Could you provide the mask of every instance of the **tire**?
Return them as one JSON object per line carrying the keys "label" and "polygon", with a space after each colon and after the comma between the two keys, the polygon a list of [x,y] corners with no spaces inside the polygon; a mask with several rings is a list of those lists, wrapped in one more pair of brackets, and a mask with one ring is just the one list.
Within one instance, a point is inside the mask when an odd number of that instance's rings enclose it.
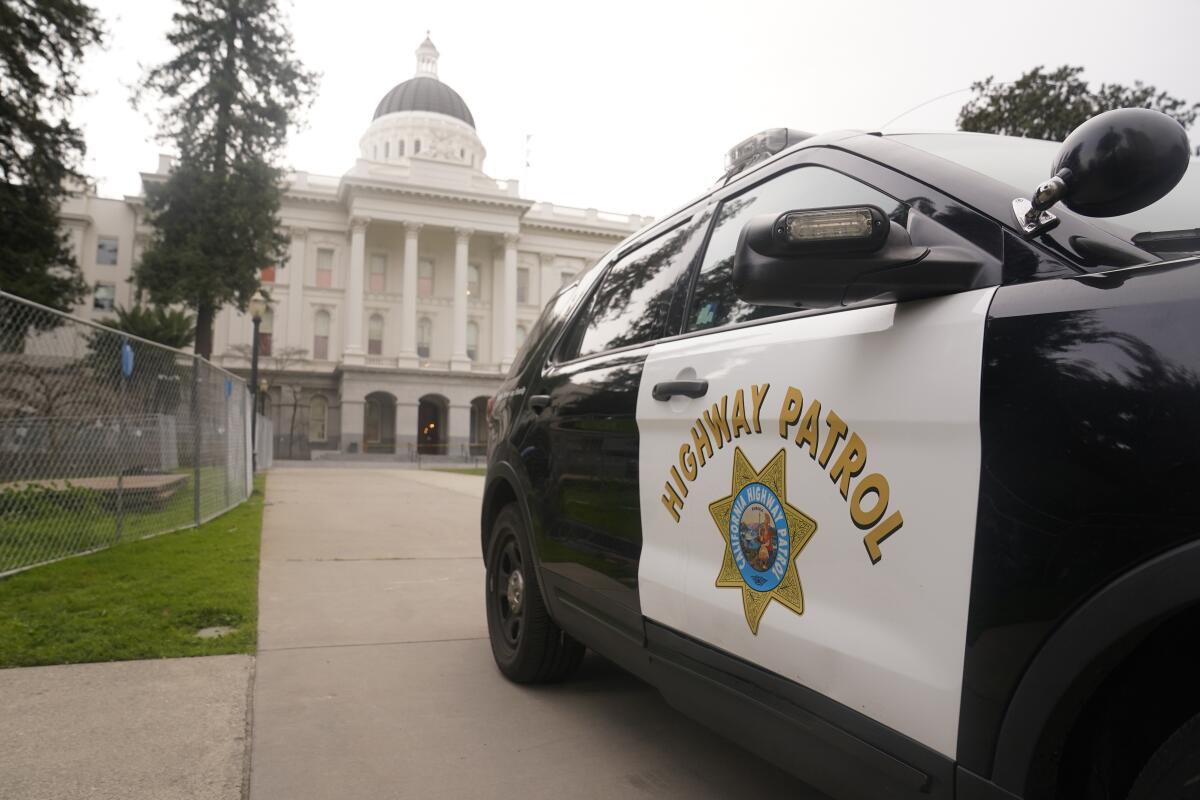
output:
{"label": "tire", "polygon": [[1135,781],[1127,800],[1200,800],[1200,714],[1193,717],[1181,727],[1156,750]]}
{"label": "tire", "polygon": [[561,630],[549,616],[538,580],[528,536],[516,503],[507,506],[499,513],[492,528],[486,559],[485,597],[489,635],[494,658],[499,669],[508,679],[521,684],[551,683],[563,680],[576,670],[584,654],[584,646]]}

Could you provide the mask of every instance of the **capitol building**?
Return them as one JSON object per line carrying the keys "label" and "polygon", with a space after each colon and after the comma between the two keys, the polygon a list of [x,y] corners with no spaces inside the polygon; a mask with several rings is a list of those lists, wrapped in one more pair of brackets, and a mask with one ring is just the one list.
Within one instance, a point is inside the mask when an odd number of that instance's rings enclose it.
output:
{"label": "capitol building", "polygon": [[[427,36],[416,52],[416,75],[384,93],[359,141],[356,163],[340,178],[291,172],[279,216],[291,246],[285,262],[263,268],[260,279],[272,305],[260,326],[261,370],[267,381],[268,413],[273,420],[276,458],[385,453],[404,458],[418,452],[457,456],[481,452],[486,444],[485,407],[550,295],[650,219],[644,217],[565,207],[522,198],[517,182],[493,179],[483,171],[486,151],[468,106],[456,91],[438,79],[438,51]],[[112,304],[132,305],[136,289],[127,280],[148,236],[141,195],[114,200],[83,193],[64,203],[62,217],[92,291],[84,316],[110,317]],[[253,325],[246,315],[228,306],[215,318],[213,363],[246,374]],[[156,172],[142,174],[143,184],[163,180],[172,163],[162,156]]]}

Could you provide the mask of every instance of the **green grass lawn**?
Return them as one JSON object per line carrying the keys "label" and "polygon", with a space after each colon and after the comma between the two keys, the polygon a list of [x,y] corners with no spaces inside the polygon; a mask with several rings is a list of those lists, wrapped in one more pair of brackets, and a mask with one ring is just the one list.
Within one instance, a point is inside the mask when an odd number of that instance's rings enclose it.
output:
{"label": "green grass lawn", "polygon": [[436,468],[436,471],[459,474],[479,476],[485,476],[487,470],[483,467],[473,467],[469,468],[466,467],[462,468]]}
{"label": "green grass lawn", "polygon": [[[126,541],[107,550],[32,569],[0,580],[0,667],[5,667],[254,652],[257,642],[257,585],[265,476],[259,475],[251,499],[231,511],[196,528],[137,541]],[[200,639],[194,635],[201,628],[220,625],[235,627],[234,632],[220,638]]]}
{"label": "green grass lawn", "polygon": [[[75,495],[63,496],[47,493],[29,504],[34,513],[18,514],[0,514],[0,573],[28,565],[108,546],[117,539],[117,514],[110,500],[102,502],[100,496],[77,489]],[[122,517],[121,541],[129,541],[191,525],[195,521],[194,506],[193,473],[190,469],[186,471],[187,480],[163,503],[130,500]],[[225,505],[225,472],[223,467],[203,467],[201,471],[201,519]]]}

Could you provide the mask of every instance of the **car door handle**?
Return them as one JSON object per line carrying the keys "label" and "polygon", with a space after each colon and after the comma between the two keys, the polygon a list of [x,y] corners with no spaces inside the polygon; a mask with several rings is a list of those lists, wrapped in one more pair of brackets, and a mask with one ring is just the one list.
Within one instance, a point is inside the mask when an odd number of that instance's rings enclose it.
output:
{"label": "car door handle", "polygon": [[658,401],[668,401],[672,396],[680,395],[695,399],[704,396],[708,389],[708,380],[675,380],[673,381],[666,381],[655,384],[652,390],[652,398]]}
{"label": "car door handle", "polygon": [[539,413],[550,405],[551,400],[550,395],[542,394],[540,395],[531,395],[528,400],[530,407],[537,413]]}

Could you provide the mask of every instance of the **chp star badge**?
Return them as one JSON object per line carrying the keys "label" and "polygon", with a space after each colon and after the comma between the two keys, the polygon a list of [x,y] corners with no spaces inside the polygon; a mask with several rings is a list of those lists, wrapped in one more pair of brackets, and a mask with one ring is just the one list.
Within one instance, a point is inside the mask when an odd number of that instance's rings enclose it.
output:
{"label": "chp star badge", "polygon": [[786,451],[782,448],[761,471],[756,471],[739,447],[734,449],[731,495],[709,504],[709,510],[726,544],[723,562],[716,583],[717,587],[741,588],[746,620],[752,633],[756,636],[760,621],[772,599],[800,615],[805,610],[795,559],[817,529],[817,522],[786,501]]}

